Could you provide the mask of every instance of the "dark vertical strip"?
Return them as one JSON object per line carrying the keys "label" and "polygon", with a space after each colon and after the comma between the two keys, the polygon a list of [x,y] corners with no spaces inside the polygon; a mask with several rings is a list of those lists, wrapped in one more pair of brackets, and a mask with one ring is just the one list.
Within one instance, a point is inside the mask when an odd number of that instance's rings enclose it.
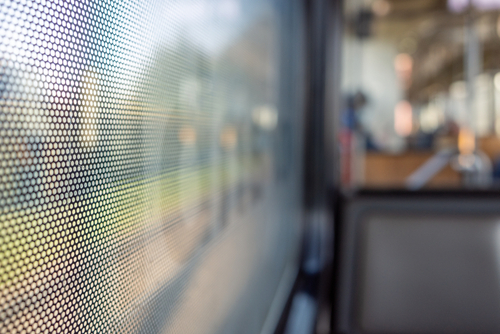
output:
{"label": "dark vertical strip", "polygon": [[324,207],[325,201],[325,149],[324,132],[325,116],[324,112],[325,80],[325,54],[327,19],[327,0],[311,0],[307,2],[306,8],[308,21],[307,43],[308,53],[308,71],[309,79],[307,110],[305,129],[306,136],[305,151],[305,204],[307,209],[319,209]]}
{"label": "dark vertical strip", "polygon": [[340,158],[338,142],[337,143],[340,127],[340,119],[342,104],[341,88],[342,44],[343,28],[344,24],[343,17],[343,0],[332,0],[328,8],[326,53],[325,106],[325,133],[326,181],[331,190],[335,190],[340,181]]}

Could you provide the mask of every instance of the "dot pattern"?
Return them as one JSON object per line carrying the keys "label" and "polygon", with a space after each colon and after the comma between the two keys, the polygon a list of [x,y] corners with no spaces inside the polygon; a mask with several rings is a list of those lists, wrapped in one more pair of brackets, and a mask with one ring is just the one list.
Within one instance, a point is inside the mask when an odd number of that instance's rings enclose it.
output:
{"label": "dot pattern", "polygon": [[[262,1],[165,1],[5,0],[0,3],[0,333],[139,333],[184,332],[169,325],[189,287],[189,277],[206,253],[250,217],[267,198],[272,215],[261,211],[261,216],[274,217],[298,205],[300,198],[300,94],[291,95],[282,81],[290,81],[300,70],[289,70],[288,78],[279,73],[281,49],[277,16],[287,4],[278,5]],[[279,115],[276,128],[261,127],[252,120],[254,110],[263,110],[272,118]],[[290,256],[286,250],[281,258],[269,260],[281,264],[270,270],[277,279]],[[226,268],[229,278],[239,268]],[[275,229],[290,229],[290,225],[282,224]],[[295,239],[282,239],[283,246]]]}

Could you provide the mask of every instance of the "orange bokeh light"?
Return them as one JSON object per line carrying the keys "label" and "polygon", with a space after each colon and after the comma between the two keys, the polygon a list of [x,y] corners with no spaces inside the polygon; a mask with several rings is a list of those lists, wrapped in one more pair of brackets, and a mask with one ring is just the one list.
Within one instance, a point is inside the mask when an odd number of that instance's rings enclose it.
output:
{"label": "orange bokeh light", "polygon": [[407,101],[400,101],[396,106],[394,112],[394,126],[395,132],[399,135],[403,137],[407,137],[412,133],[413,125],[413,117],[412,108],[411,104]]}

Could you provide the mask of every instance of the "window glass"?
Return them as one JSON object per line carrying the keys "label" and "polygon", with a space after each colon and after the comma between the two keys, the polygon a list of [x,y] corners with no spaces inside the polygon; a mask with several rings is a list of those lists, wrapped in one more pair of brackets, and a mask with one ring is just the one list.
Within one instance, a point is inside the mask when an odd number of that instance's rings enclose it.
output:
{"label": "window glass", "polygon": [[303,91],[302,12],[298,1],[233,0],[143,1],[27,1],[0,2],[0,332],[16,333],[256,333],[273,327],[272,306],[281,307],[283,299],[276,291],[287,291],[297,264],[300,224],[301,147]]}

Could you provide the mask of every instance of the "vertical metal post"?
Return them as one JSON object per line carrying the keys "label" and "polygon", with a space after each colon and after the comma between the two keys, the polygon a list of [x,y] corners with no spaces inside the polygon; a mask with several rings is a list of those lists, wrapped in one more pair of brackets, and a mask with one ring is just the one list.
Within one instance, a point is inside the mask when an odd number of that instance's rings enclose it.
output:
{"label": "vertical metal post", "polygon": [[325,182],[325,156],[324,152],[325,142],[324,138],[325,128],[324,106],[325,90],[325,47],[327,43],[326,39],[327,7],[327,0],[313,0],[309,2],[309,45],[309,82],[307,120],[305,156],[305,168],[306,176],[305,185],[306,193],[305,203],[307,208],[315,210],[324,208]]}
{"label": "vertical metal post", "polygon": [[477,129],[475,101],[475,85],[476,79],[481,72],[482,65],[481,48],[479,38],[476,31],[474,14],[472,9],[470,7],[466,16],[464,51],[464,71],[467,89],[467,108],[468,112],[466,122],[469,129],[475,137]]}
{"label": "vertical metal post", "polygon": [[481,46],[475,23],[474,9],[470,5],[466,17],[464,36],[464,74],[466,82],[467,92],[467,99],[466,103],[467,109],[467,114],[461,125],[458,141],[459,156],[458,157],[458,164],[463,174],[463,184],[467,187],[487,187],[491,181],[491,164],[488,158],[477,149],[477,121],[476,98],[476,80],[482,69],[482,53]]}

